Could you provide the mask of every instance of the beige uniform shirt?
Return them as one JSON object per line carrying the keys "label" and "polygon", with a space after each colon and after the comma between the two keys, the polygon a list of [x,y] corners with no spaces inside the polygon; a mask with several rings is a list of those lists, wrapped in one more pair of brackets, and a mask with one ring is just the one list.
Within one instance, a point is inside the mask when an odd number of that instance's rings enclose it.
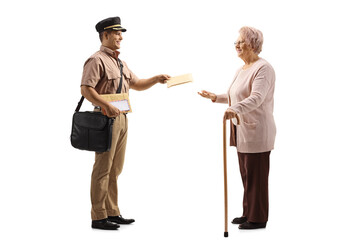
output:
{"label": "beige uniform shirt", "polygon": [[241,69],[238,70],[233,82],[231,85],[227,94],[217,95],[217,99],[216,102],[223,103],[229,103],[230,98],[230,108],[238,114],[241,120],[240,124],[236,126],[236,144],[238,152],[247,153],[254,153],[271,151],[274,147],[276,132],[276,128],[273,115],[274,99],[275,77],[275,73],[271,65],[265,60],[261,58],[249,68],[245,70]]}
{"label": "beige uniform shirt", "polygon": [[[95,53],[86,61],[84,65],[82,78],[81,85],[89,86],[94,88],[98,94],[115,94],[119,86],[120,80],[120,66],[118,62],[119,51],[114,51],[108,48],[101,46],[99,51]],[[123,80],[121,93],[128,93],[131,85],[140,79],[128,68],[126,63],[122,60],[123,66]]]}

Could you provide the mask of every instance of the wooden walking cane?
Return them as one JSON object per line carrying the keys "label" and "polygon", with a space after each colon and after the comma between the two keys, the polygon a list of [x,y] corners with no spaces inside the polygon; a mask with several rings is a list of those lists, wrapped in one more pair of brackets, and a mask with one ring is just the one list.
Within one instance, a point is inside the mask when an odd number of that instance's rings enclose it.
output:
{"label": "wooden walking cane", "polygon": [[[227,189],[227,159],[226,140],[226,120],[228,120],[224,118],[223,121],[223,156],[224,174],[224,196],[225,214],[225,226],[224,237],[228,237],[228,199],[227,194],[228,196]],[[240,123],[240,119],[237,114],[236,116],[237,122]]]}
{"label": "wooden walking cane", "polygon": [[228,237],[228,208],[227,189],[227,161],[226,142],[226,120],[224,117],[223,122],[223,156],[224,174],[224,196],[225,214],[225,226],[224,237]]}

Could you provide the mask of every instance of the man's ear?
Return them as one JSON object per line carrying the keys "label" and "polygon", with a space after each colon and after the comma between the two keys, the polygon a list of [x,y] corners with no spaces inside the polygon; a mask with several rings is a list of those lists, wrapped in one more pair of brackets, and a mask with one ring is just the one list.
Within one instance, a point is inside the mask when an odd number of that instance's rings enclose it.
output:
{"label": "man's ear", "polygon": [[103,39],[108,40],[109,36],[108,37],[108,33],[106,30],[103,34]]}

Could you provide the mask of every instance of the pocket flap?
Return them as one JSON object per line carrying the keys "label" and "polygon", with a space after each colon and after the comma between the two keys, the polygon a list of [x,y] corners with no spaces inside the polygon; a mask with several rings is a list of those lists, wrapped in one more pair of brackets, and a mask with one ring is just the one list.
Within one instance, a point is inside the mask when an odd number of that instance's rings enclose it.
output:
{"label": "pocket flap", "polygon": [[115,80],[120,79],[120,72],[107,72],[106,76],[108,80]]}
{"label": "pocket flap", "polygon": [[123,75],[126,77],[124,78],[130,79],[130,73],[127,68],[123,68]]}

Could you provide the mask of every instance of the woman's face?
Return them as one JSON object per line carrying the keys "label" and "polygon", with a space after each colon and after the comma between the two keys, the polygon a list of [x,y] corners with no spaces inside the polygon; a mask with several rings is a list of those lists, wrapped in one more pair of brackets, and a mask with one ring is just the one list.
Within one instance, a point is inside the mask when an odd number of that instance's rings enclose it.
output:
{"label": "woman's face", "polygon": [[242,59],[250,54],[252,50],[245,42],[243,36],[242,37],[240,34],[235,43],[235,48],[237,52],[238,56],[238,57],[242,58]]}

